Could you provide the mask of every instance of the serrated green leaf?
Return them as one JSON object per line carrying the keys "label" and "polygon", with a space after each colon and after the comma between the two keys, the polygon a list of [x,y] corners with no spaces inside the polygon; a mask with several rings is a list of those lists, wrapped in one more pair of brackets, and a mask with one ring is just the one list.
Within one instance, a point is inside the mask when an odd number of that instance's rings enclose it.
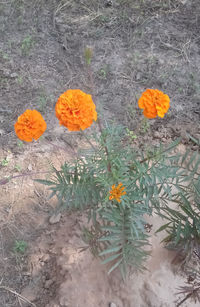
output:
{"label": "serrated green leaf", "polygon": [[102,261],[102,264],[106,264],[116,259],[123,254],[121,253],[117,253],[119,254],[115,254],[109,257]]}
{"label": "serrated green leaf", "polygon": [[56,183],[52,181],[39,179],[34,179],[34,181],[35,181],[42,184],[50,186],[57,184]]}
{"label": "serrated green leaf", "polygon": [[98,255],[101,256],[102,256],[107,254],[116,252],[120,251],[121,247],[122,246],[116,246],[114,247],[110,247],[107,249],[103,251]]}
{"label": "serrated green leaf", "polygon": [[109,269],[108,274],[109,274],[118,267],[121,263],[123,259],[124,258],[121,259],[116,263]]}
{"label": "serrated green leaf", "polygon": [[155,233],[161,232],[162,231],[166,229],[167,227],[168,229],[168,227],[171,223],[170,221],[169,223],[162,225],[158,230],[157,229]]}
{"label": "serrated green leaf", "polygon": [[113,235],[107,235],[107,236],[101,238],[97,241],[103,242],[101,241],[120,241],[121,240],[119,236]]}

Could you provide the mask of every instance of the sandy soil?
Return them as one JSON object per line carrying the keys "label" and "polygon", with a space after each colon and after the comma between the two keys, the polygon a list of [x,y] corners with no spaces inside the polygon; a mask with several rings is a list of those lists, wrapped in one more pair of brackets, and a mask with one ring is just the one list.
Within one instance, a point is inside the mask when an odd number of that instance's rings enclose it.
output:
{"label": "sandy soil", "polygon": [[[162,235],[154,235],[155,230],[159,228],[162,223],[161,219],[154,216],[146,220],[152,226],[151,235],[152,255],[146,264],[147,271],[143,273],[131,273],[124,283],[118,270],[108,277],[106,269],[99,259],[93,257],[88,249],[82,251],[85,245],[81,238],[81,227],[87,223],[84,214],[62,211],[56,210],[56,200],[48,201],[48,191],[32,180],[29,176],[17,178],[2,186],[0,198],[1,218],[1,249],[0,266],[2,274],[1,286],[9,288],[3,291],[0,287],[2,301],[0,307],[13,306],[62,307],[60,306],[79,307],[108,306],[112,302],[118,307],[162,307],[175,307],[177,301],[184,297],[176,295],[179,287],[185,285],[187,281],[187,275],[179,270],[172,262],[175,256],[174,252],[166,250],[160,243]],[[48,170],[48,158],[58,167],[63,161],[72,157],[70,150],[66,148],[58,150],[41,140],[39,144],[27,145],[24,149],[24,153],[16,157],[10,154],[9,163],[6,169],[11,172],[16,164],[23,166],[23,172],[36,173]],[[16,240],[23,240],[28,243],[28,248],[21,256],[12,249]],[[187,301],[184,306],[199,306],[193,302]],[[58,216],[57,222],[51,220],[52,216]],[[38,173],[37,178],[47,176]],[[18,294],[13,295],[10,291],[15,290]],[[0,172],[3,177],[4,169]],[[17,295],[21,293],[22,299]],[[24,299],[30,301],[25,303]],[[59,145],[64,147],[64,143]]]}

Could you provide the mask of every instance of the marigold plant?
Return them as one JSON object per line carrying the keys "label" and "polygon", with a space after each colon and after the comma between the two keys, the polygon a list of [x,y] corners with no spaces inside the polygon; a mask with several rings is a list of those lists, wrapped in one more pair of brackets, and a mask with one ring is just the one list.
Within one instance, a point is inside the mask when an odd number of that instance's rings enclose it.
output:
{"label": "marigold plant", "polygon": [[83,130],[91,126],[93,122],[97,120],[97,115],[96,108],[91,96],[78,89],[70,89],[63,93],[59,98],[56,104],[55,110],[56,112],[56,116],[59,120],[61,125],[65,126],[67,128],[71,131],[78,131]]}
{"label": "marigold plant", "polygon": [[123,187],[122,183],[119,183],[118,186],[112,185],[112,188],[110,192],[108,192],[112,195],[109,196],[109,200],[113,200],[114,199],[118,202],[120,203],[121,202],[121,198],[120,200],[121,196],[122,196],[126,194],[126,191],[122,191],[126,188],[124,187]]}
{"label": "marigold plant", "polygon": [[170,100],[169,96],[163,93],[163,92],[156,89],[148,89],[144,92],[143,93],[138,102],[139,108],[144,110],[143,112],[144,116],[151,119],[151,118],[155,118],[158,116],[162,118],[164,117],[164,116],[167,112],[170,106]]}
{"label": "marigold plant", "polygon": [[39,139],[41,135],[45,132],[47,126],[45,121],[40,113],[36,110],[31,110],[27,109],[23,114],[18,117],[17,121],[14,126],[16,134],[18,137],[20,139],[27,142],[31,142],[31,141]]}
{"label": "marigold plant", "polygon": [[[124,277],[128,268],[133,267],[138,270],[144,269],[144,262],[150,254],[149,241],[150,234],[146,232],[146,217],[154,212],[167,219],[167,224],[161,226],[158,231],[166,230],[168,234],[164,241],[180,246],[186,246],[200,248],[199,229],[200,222],[196,215],[199,210],[199,178],[198,170],[200,163],[200,157],[184,155],[181,159],[178,155],[169,153],[179,142],[179,140],[165,147],[161,145],[146,151],[139,148],[134,148],[129,135],[127,139],[127,128],[113,123],[104,124],[98,119],[98,129],[93,129],[90,136],[86,138],[91,147],[82,153],[78,152],[73,161],[63,163],[59,170],[52,166],[53,176],[45,180],[36,180],[48,186],[51,191],[51,197],[56,196],[60,205],[70,210],[80,210],[86,213],[90,223],[88,228],[84,227],[83,238],[94,254],[99,256],[107,266],[109,274],[118,267]],[[90,127],[97,118],[96,108],[91,96],[78,89],[70,89],[61,95],[56,104],[55,111],[61,125],[72,131],[79,131]],[[19,117],[15,127],[16,134],[21,139],[29,142],[40,137],[46,128],[46,124],[40,113],[35,110],[28,110]],[[156,89],[147,89],[142,95],[138,102],[139,108],[143,109],[144,116],[148,118],[164,117],[170,106],[170,99],[166,94]],[[168,201],[181,204],[177,210],[171,209],[168,205]],[[197,190],[197,205],[193,200],[195,190]],[[86,58],[89,67],[91,54],[89,52]],[[185,165],[185,160],[189,160],[189,164]]]}

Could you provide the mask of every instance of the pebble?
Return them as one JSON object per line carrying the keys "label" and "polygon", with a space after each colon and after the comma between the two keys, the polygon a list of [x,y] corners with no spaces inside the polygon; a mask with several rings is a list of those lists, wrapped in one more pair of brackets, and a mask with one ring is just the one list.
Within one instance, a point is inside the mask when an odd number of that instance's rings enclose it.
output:
{"label": "pebble", "polygon": [[141,80],[141,73],[139,71],[136,75],[135,80],[136,78],[136,82],[137,81]]}
{"label": "pebble", "polygon": [[44,262],[48,262],[50,258],[49,254],[44,254],[41,258],[42,261]]}
{"label": "pebble", "polygon": [[32,171],[33,167],[32,169],[32,164],[29,164],[27,168],[28,168],[29,171]]}
{"label": "pebble", "polygon": [[61,213],[57,213],[59,214],[54,214],[50,217],[49,222],[51,224],[55,224],[60,222],[61,217]]}
{"label": "pebble", "polygon": [[30,301],[32,302],[36,300],[37,298],[37,294],[35,290],[31,288],[33,287],[30,286],[28,286],[24,288],[21,294],[22,296],[26,298]]}
{"label": "pebble", "polygon": [[107,7],[111,7],[113,5],[113,1],[111,0],[105,0],[105,6]]}
{"label": "pebble", "polygon": [[12,72],[8,69],[3,69],[3,74],[4,76],[9,77],[11,73]]}
{"label": "pebble", "polygon": [[49,279],[51,280],[47,280],[45,283],[44,287],[45,289],[49,289],[52,284],[53,284],[53,280]]}
{"label": "pebble", "polygon": [[112,301],[109,305],[109,307],[116,307],[118,306],[114,303]]}
{"label": "pebble", "polygon": [[9,76],[12,78],[14,78],[18,77],[18,74],[17,73],[13,73]]}
{"label": "pebble", "polygon": [[158,138],[158,139],[162,138],[162,135],[159,133],[161,132],[155,131],[153,135],[155,137],[153,138]]}
{"label": "pebble", "polygon": [[0,135],[4,135],[5,134],[5,130],[1,129],[0,130]]}

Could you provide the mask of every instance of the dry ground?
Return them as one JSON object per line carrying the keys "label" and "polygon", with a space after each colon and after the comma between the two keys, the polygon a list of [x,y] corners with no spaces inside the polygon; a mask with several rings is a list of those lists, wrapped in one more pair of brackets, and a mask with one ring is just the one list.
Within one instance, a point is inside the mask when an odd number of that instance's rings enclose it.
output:
{"label": "dry ground", "polygon": [[[71,145],[80,146],[80,137],[68,133],[59,127],[54,115],[54,107],[57,97],[68,88],[79,88],[88,93],[92,93],[99,111],[107,121],[114,119],[125,125],[137,135],[139,139],[155,143],[161,139],[165,141],[182,136],[184,143],[196,148],[188,134],[200,140],[200,0],[113,0],[110,6],[109,1],[87,0],[2,0],[0,4],[0,84],[1,88],[0,107],[0,179],[10,175],[19,175],[23,172],[47,171],[48,158],[59,166],[61,162],[72,157]],[[77,251],[81,243],[78,238],[83,217],[73,215],[69,217],[63,215],[59,225],[48,225],[48,218],[54,210],[56,204],[48,202],[47,192],[40,186],[36,185],[29,176],[17,178],[5,186],[0,186],[0,307],[26,306],[19,296],[10,292],[11,289],[25,296],[38,307],[79,306],[108,306],[109,301],[115,301],[118,306],[145,307],[173,306],[173,301],[165,302],[162,293],[162,278],[154,283],[152,288],[145,284],[138,288],[139,299],[131,283],[127,291],[122,285],[118,275],[109,279],[102,268],[87,254],[82,262],[76,261]],[[35,108],[41,111],[48,124],[48,130],[38,144],[24,145],[16,138],[12,127],[18,115],[28,108]],[[171,108],[169,114],[163,119],[152,120],[149,127],[141,122],[142,116],[137,107],[137,100],[142,91],[147,88],[157,88],[167,93],[171,99]],[[93,49],[92,67],[93,71],[93,85],[84,62],[84,51],[87,45]],[[79,281],[82,288],[80,298],[84,300],[84,293],[89,291],[93,294],[84,302],[78,300],[76,291],[70,288],[70,279],[74,284]],[[20,254],[13,250],[17,240],[29,243],[25,252]],[[97,268],[100,282],[94,283],[93,268]],[[84,288],[85,277],[87,284],[94,284],[94,288]],[[161,275],[165,276],[169,264],[165,264]],[[146,278],[156,279],[154,272]],[[80,279],[82,270],[88,273]],[[64,295],[65,291],[70,292],[69,297]],[[69,257],[70,248],[72,254],[74,258]],[[173,292],[169,283],[169,293]],[[178,278],[172,275],[170,280]],[[89,259],[93,264],[90,269]],[[65,268],[65,261],[70,266]]]}

